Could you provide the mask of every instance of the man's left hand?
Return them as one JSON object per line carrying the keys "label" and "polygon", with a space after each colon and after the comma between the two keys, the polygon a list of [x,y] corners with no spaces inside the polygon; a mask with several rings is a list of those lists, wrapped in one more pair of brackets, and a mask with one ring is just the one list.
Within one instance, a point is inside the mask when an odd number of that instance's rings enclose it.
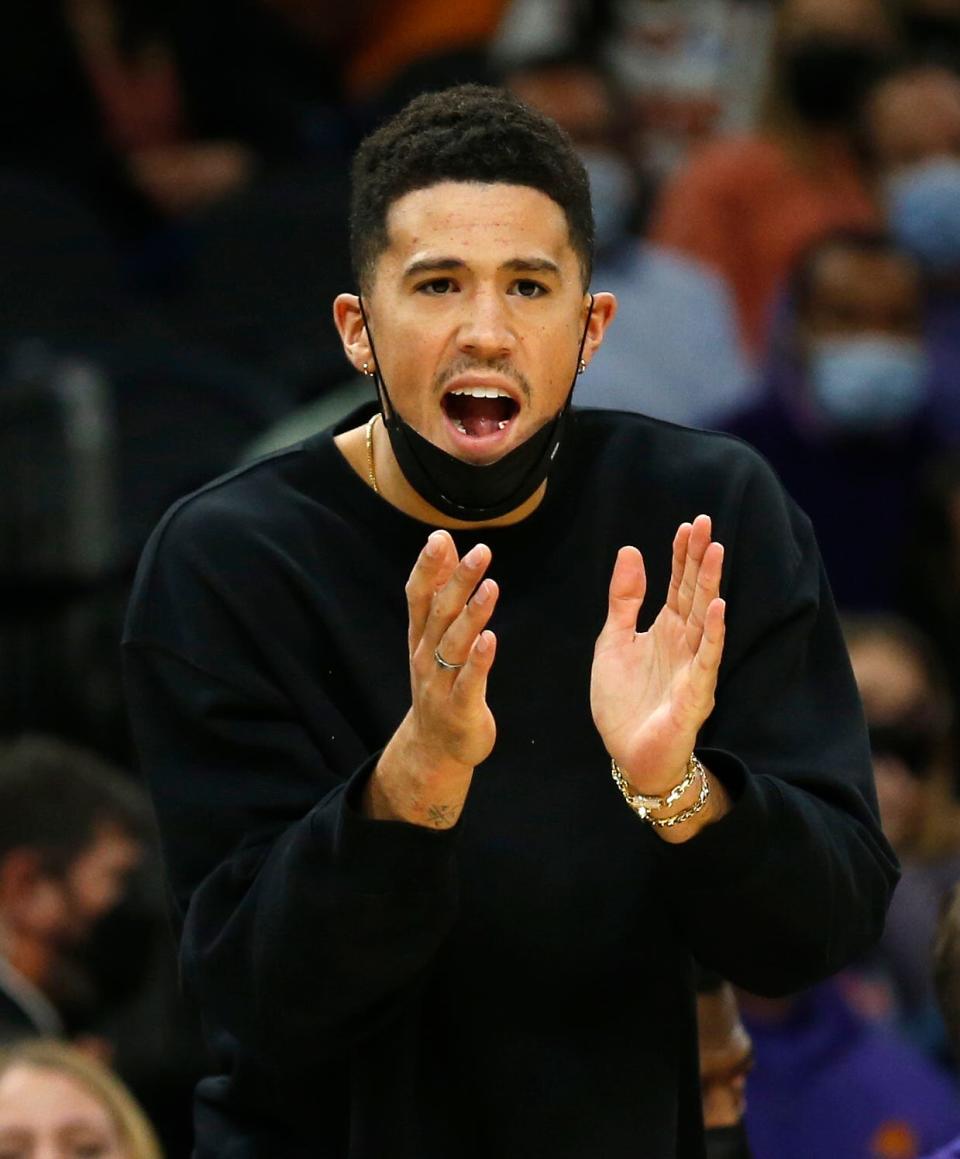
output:
{"label": "man's left hand", "polygon": [[594,719],[608,752],[615,758],[636,793],[663,796],[682,779],[699,731],[712,709],[724,640],[724,601],[718,597],[723,561],[723,545],[712,541],[710,516],[700,514],[692,523],[681,524],[674,539],[672,573],[666,601],[649,630],[637,633],[637,619],[646,594],[646,578],[642,554],[634,547],[622,547],[618,554],[610,584],[608,617],[596,643],[591,682],[591,703]]}

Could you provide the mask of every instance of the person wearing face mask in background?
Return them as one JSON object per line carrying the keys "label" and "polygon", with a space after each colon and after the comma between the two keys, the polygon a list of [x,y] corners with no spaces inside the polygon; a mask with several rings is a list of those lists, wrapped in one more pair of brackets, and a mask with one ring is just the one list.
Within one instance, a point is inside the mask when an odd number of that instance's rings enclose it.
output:
{"label": "person wearing face mask in background", "polygon": [[933,642],[908,621],[895,616],[848,616],[842,626],[867,720],[883,830],[901,859],[903,874],[891,905],[881,942],[856,973],[875,988],[882,986],[898,1027],[937,1063],[951,1065],[946,1028],[938,1011],[929,958],[939,915],[947,891],[960,877],[960,807],[955,786],[954,706],[945,672],[939,662]]}
{"label": "person wearing face mask in background", "polygon": [[736,299],[740,335],[747,353],[758,357],[766,345],[775,297],[798,257],[816,238],[835,228],[876,226],[881,215],[855,152],[854,132],[861,100],[871,81],[884,70],[897,43],[886,6],[878,0],[786,0],[778,11],[765,105],[755,134],[727,138],[703,147],[662,190],[652,223],[651,240],[708,265],[726,279]]}
{"label": "person wearing face mask in background", "polygon": [[929,417],[928,360],[921,333],[921,282],[916,262],[883,233],[869,231],[839,231],[816,242],[798,264],[767,357],[759,400],[725,424],[725,429],[751,442],[770,460],[790,493],[812,519],[839,607],[847,609],[891,609],[896,603],[905,534],[917,479],[939,443]]}
{"label": "person wearing face mask in background", "polygon": [[610,289],[618,299],[622,325],[611,330],[598,356],[602,371],[580,385],[579,404],[629,410],[689,425],[708,425],[742,406],[751,394],[753,375],[739,344],[733,300],[724,281],[706,266],[641,239],[638,232],[645,193],[641,162],[634,156],[621,93],[609,74],[590,58],[571,52],[516,61],[504,77],[506,85],[526,103],[551,117],[572,136],[588,174],[594,208],[597,251],[592,283]]}
{"label": "person wearing face mask in background", "polygon": [[931,364],[931,404],[937,425],[952,443],[960,439],[960,200],[960,77],[943,68],[910,66],[890,76],[876,86],[866,104],[864,120],[865,145],[875,168],[877,187],[885,203],[891,231],[901,245],[918,260],[924,279],[924,325]]}

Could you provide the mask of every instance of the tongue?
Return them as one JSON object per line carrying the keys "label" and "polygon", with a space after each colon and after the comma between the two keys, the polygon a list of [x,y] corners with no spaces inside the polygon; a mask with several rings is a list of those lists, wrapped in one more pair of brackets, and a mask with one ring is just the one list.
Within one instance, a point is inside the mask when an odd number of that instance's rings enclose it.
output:
{"label": "tongue", "polygon": [[506,417],[503,404],[500,400],[476,398],[468,396],[459,396],[457,410],[457,416],[469,436],[477,438],[496,433],[499,428],[499,424]]}

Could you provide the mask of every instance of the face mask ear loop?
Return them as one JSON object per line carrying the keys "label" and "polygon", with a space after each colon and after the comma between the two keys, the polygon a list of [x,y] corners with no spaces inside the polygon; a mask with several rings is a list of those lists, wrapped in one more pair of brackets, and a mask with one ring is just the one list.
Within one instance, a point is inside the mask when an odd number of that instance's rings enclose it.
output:
{"label": "face mask ear loop", "polygon": [[576,365],[571,386],[564,404],[559,414],[563,414],[571,405],[574,389],[576,385],[585,344],[594,307],[595,301],[594,295],[590,293],[590,304],[579,346],[577,357]]}
{"label": "face mask ear loop", "polygon": [[371,331],[361,295],[358,293],[357,298],[360,311],[374,363],[373,377],[379,400],[383,422],[387,423],[388,409],[391,418],[395,412],[384,381],[380,371],[380,364],[376,352]]}

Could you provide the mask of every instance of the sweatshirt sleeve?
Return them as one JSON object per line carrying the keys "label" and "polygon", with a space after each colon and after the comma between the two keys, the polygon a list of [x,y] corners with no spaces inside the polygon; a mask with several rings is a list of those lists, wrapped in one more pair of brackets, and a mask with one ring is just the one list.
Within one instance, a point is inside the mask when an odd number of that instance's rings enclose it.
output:
{"label": "sweatshirt sleeve", "polygon": [[746,488],[738,526],[728,556],[728,634],[714,711],[699,736],[698,755],[730,790],[735,805],[728,815],[683,845],[662,845],[659,851],[677,888],[676,916],[697,959],[746,989],[768,996],[796,991],[840,969],[878,940],[898,873],[896,858],[880,830],[869,748],[860,702],[829,587],[809,521],[784,494],[765,465]]}
{"label": "sweatshirt sleeve", "polygon": [[[125,682],[133,735],[158,814],[167,869],[182,926],[181,967],[185,984],[198,1001],[210,1033],[235,1039],[280,1069],[340,1055],[391,1018],[421,979],[452,924],[457,911],[456,829],[438,832],[400,822],[371,821],[359,812],[359,798],[379,754],[358,752],[353,773],[336,772],[318,739],[344,727],[331,704],[317,703],[308,722],[295,713],[247,637],[226,593],[183,535],[171,543],[156,535],[144,558],[132,600],[125,639]],[[296,1001],[276,1002],[277,993],[296,994]]]}

